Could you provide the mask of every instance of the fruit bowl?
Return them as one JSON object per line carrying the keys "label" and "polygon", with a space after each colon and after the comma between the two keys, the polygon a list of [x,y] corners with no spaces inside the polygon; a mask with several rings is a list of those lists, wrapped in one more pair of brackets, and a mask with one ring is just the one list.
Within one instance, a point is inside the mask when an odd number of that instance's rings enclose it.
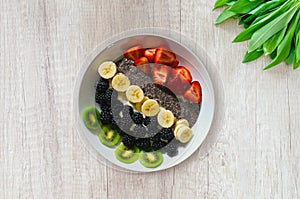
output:
{"label": "fruit bowl", "polygon": [[147,172],[162,170],[177,165],[186,159],[198,149],[208,134],[214,115],[215,100],[213,87],[210,77],[203,64],[195,54],[182,44],[171,38],[161,35],[150,33],[140,33],[138,34],[128,34],[122,37],[118,36],[99,46],[87,59],[79,73],[74,90],[74,108],[75,124],[78,132],[88,149],[99,158],[100,162],[128,171]]}

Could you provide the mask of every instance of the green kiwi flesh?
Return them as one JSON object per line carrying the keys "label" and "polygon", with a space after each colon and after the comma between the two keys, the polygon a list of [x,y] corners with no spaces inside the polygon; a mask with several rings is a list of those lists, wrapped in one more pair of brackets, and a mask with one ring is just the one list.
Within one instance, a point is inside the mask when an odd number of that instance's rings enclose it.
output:
{"label": "green kiwi flesh", "polygon": [[109,125],[103,125],[101,128],[101,129],[98,134],[98,135],[100,142],[108,147],[112,148],[118,145],[121,139],[121,137],[117,130]]}
{"label": "green kiwi flesh", "polygon": [[100,118],[100,114],[96,107],[90,106],[84,109],[82,113],[82,118],[85,125],[88,129],[93,131],[101,129],[100,128],[101,123]]}
{"label": "green kiwi flesh", "polygon": [[126,147],[125,145],[121,144],[116,148],[115,153],[116,158],[120,161],[127,164],[130,164],[138,160],[139,156],[139,152],[140,152],[138,148],[137,147],[131,148]]}
{"label": "green kiwi flesh", "polygon": [[148,168],[155,168],[159,166],[163,161],[163,157],[162,153],[158,151],[146,152],[142,151],[140,154],[139,159],[140,163],[144,166]]}

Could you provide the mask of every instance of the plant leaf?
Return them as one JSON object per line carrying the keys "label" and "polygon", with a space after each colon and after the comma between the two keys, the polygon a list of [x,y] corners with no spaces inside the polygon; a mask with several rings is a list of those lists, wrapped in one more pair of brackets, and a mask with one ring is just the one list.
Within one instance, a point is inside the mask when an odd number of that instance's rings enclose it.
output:
{"label": "plant leaf", "polygon": [[268,55],[272,53],[276,48],[282,40],[285,34],[286,30],[288,26],[285,26],[283,29],[274,35],[263,44],[263,50],[266,56],[267,55]]}
{"label": "plant leaf", "polygon": [[287,58],[290,52],[291,48],[291,46],[294,34],[297,27],[298,21],[300,16],[300,12],[299,11],[297,15],[296,13],[294,20],[292,20],[292,23],[291,23],[286,35],[279,45],[277,49],[277,55],[275,59],[267,66],[263,69],[265,70],[270,68],[278,64]]}
{"label": "plant leaf", "polygon": [[228,5],[228,3],[233,1],[235,0],[217,0],[215,4],[213,9],[215,9],[223,6]]}
{"label": "plant leaf", "polygon": [[295,54],[293,68],[296,69],[300,66],[300,23],[298,23],[298,27],[296,32],[297,34],[296,33],[295,50]]}
{"label": "plant leaf", "polygon": [[292,9],[285,13],[284,13],[278,17],[277,18],[261,28],[252,35],[254,36],[252,36],[248,46],[248,50],[249,52],[253,51],[262,45],[266,41],[270,38],[275,34],[281,30],[284,26],[288,25],[288,24],[293,17],[297,10],[297,7],[293,7]]}
{"label": "plant leaf", "polygon": [[269,1],[262,4],[255,9],[248,13],[251,15],[244,22],[248,24],[251,23],[259,16],[266,14],[265,12],[268,11],[272,10],[272,9],[277,7],[285,2],[285,0],[272,0],[274,1]]}
{"label": "plant leaf", "polygon": [[290,53],[286,59],[285,61],[286,65],[288,65],[292,64],[295,58],[295,51],[294,46],[290,51]]}
{"label": "plant leaf", "polygon": [[223,10],[223,11],[218,17],[215,22],[215,24],[219,24],[228,19],[236,15],[236,13],[229,11],[229,9],[230,7],[227,8]]}
{"label": "plant leaf", "polygon": [[251,39],[251,38],[255,31],[267,24],[275,18],[279,16],[283,13],[287,11],[290,7],[290,5],[291,1],[287,1],[277,9],[272,12],[268,14],[260,20],[255,23],[254,23],[249,27],[240,33],[233,41],[234,42],[240,42],[245,41]]}
{"label": "plant leaf", "polygon": [[231,11],[238,14],[245,14],[256,8],[258,6],[266,0],[248,1],[250,0],[238,0],[235,4],[234,3],[230,9],[230,11]]}
{"label": "plant leaf", "polygon": [[257,51],[253,51],[249,53],[248,50],[246,53],[242,62],[244,63],[252,61],[258,58],[263,55],[263,51],[261,49],[260,51],[256,50]]}

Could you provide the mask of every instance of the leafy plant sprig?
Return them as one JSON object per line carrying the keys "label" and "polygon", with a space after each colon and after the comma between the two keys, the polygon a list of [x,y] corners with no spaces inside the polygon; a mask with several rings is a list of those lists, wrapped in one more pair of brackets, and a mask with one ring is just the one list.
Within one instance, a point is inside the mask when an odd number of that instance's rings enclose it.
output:
{"label": "leafy plant sprig", "polygon": [[287,65],[293,64],[293,68],[296,69],[300,66],[300,0],[217,0],[214,6],[214,9],[225,6],[226,7],[216,20],[214,24],[219,24],[230,18],[239,18],[239,24],[244,26],[245,29],[239,34],[236,37],[232,42],[240,42],[249,40],[248,49],[243,59],[243,63],[252,61],[264,55],[269,55],[272,60],[270,64],[263,68],[265,70],[271,68],[285,61]]}

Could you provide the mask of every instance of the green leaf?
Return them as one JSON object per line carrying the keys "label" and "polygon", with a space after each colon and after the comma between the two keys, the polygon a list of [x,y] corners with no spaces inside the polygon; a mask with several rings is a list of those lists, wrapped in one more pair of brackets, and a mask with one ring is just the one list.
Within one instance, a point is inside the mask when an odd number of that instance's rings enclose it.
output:
{"label": "green leaf", "polygon": [[274,50],[270,55],[270,57],[272,60],[276,58],[277,54],[277,50]]}
{"label": "green leaf", "polygon": [[217,0],[215,4],[213,9],[215,9],[226,5],[230,2],[234,1],[232,0]]}
{"label": "green leaf", "polygon": [[244,63],[252,61],[258,58],[263,55],[263,51],[261,49],[260,51],[256,50],[257,51],[253,51],[249,53],[248,50],[246,53],[242,62]]}
{"label": "green leaf", "polygon": [[297,27],[298,21],[300,16],[300,12],[298,12],[298,13],[292,21],[286,35],[282,41],[279,45],[277,49],[277,55],[275,59],[267,66],[263,69],[265,70],[270,68],[278,64],[287,58],[290,52],[291,48],[291,46],[294,34]]}
{"label": "green leaf", "polygon": [[253,36],[252,36],[248,46],[248,50],[249,52],[253,51],[262,45],[266,41],[270,38],[275,34],[281,30],[284,26],[287,26],[290,21],[293,17],[297,10],[297,7],[293,7],[293,9],[292,9],[276,18],[276,19],[264,26],[253,34]]}
{"label": "green leaf", "polygon": [[215,22],[215,24],[219,24],[228,19],[236,15],[236,13],[229,11],[229,8],[231,7],[224,9],[223,11],[218,17]]}
{"label": "green leaf", "polygon": [[266,56],[267,55],[268,55],[272,53],[277,47],[282,40],[285,34],[286,30],[288,26],[285,26],[283,29],[274,35],[263,44],[263,50]]}
{"label": "green leaf", "polygon": [[299,26],[300,28],[300,23],[298,23],[297,33],[296,35],[295,48],[295,52],[294,63],[293,68],[296,69],[300,66],[300,30]]}
{"label": "green leaf", "polygon": [[[274,1],[269,1],[262,4],[255,9],[248,13],[251,15],[244,21],[248,24],[254,21],[259,16],[266,14],[265,12],[268,12],[273,9],[284,3],[287,0],[272,0]],[[270,13],[266,13],[268,14]]]}
{"label": "green leaf", "polygon": [[249,12],[254,9],[262,3],[265,1],[263,0],[252,1],[246,0],[238,0],[230,9],[230,11],[238,14],[245,14]]}
{"label": "green leaf", "polygon": [[288,57],[287,57],[285,61],[286,65],[289,65],[293,63],[295,56],[295,50],[293,47],[290,51],[290,53]]}
{"label": "green leaf", "polygon": [[255,31],[267,24],[275,18],[286,12],[290,7],[291,1],[288,1],[282,5],[277,9],[268,14],[263,18],[255,23],[254,23],[248,28],[241,32],[233,41],[234,42],[240,42],[245,41],[251,39],[251,38]]}

